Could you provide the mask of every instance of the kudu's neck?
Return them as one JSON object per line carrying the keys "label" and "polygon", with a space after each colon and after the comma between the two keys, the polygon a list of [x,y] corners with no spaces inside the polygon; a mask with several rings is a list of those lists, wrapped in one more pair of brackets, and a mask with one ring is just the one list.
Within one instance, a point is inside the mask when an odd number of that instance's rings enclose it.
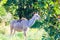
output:
{"label": "kudu's neck", "polygon": [[28,26],[30,27],[34,24],[36,20],[34,16],[29,20]]}

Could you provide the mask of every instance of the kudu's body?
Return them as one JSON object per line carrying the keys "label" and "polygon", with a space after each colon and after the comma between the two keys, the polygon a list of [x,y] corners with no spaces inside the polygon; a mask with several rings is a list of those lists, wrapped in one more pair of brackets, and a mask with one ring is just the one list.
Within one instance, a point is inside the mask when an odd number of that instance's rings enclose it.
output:
{"label": "kudu's body", "polygon": [[29,20],[28,21],[25,17],[23,21],[23,18],[22,21],[18,22],[20,21],[14,20],[10,23],[10,27],[11,31],[10,29],[12,35],[13,29],[15,34],[15,31],[20,31],[18,32],[23,31],[24,32],[24,36],[26,36],[26,32],[28,31],[29,27],[31,27],[35,22],[35,21],[40,19],[40,15],[39,17],[38,13],[34,14],[34,16]]}

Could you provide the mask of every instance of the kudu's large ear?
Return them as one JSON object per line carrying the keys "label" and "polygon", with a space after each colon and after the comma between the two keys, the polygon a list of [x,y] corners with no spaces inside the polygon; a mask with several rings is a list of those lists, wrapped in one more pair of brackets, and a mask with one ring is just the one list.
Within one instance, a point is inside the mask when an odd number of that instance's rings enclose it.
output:
{"label": "kudu's large ear", "polygon": [[38,12],[34,12],[32,13],[33,15],[37,14],[38,16]]}
{"label": "kudu's large ear", "polygon": [[32,12],[32,15],[36,14],[34,13],[36,12]]}
{"label": "kudu's large ear", "polygon": [[37,14],[37,12],[33,12],[33,14]]}

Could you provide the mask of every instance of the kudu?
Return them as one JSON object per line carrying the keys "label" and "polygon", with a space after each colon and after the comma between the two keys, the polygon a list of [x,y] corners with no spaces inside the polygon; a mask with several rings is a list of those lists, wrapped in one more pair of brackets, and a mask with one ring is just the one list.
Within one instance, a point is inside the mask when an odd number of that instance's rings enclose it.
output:
{"label": "kudu", "polygon": [[20,21],[14,20],[10,23],[10,28],[11,30],[10,29],[12,35],[13,29],[15,34],[15,31],[20,31],[18,32],[23,31],[25,38],[26,36],[26,34],[28,30],[35,22],[35,21],[40,19],[40,15],[37,14],[39,13],[35,13],[31,19],[29,20],[28,20],[25,18]]}

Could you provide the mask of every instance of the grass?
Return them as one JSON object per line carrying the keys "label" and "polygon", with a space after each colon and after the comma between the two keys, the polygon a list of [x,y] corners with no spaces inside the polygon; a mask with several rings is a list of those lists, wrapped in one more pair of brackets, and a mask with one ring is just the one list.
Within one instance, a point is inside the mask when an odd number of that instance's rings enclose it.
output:
{"label": "grass", "polygon": [[[24,40],[24,37],[23,32],[16,32],[14,35],[10,36],[9,34],[10,32],[9,27],[6,27],[0,30],[5,30],[2,32],[5,32],[3,35],[0,31],[0,40]],[[42,40],[42,36],[44,35],[48,35],[46,31],[42,28],[40,30],[31,28],[28,32],[27,35],[27,40]],[[1,28],[2,28],[2,27],[1,26]]]}

